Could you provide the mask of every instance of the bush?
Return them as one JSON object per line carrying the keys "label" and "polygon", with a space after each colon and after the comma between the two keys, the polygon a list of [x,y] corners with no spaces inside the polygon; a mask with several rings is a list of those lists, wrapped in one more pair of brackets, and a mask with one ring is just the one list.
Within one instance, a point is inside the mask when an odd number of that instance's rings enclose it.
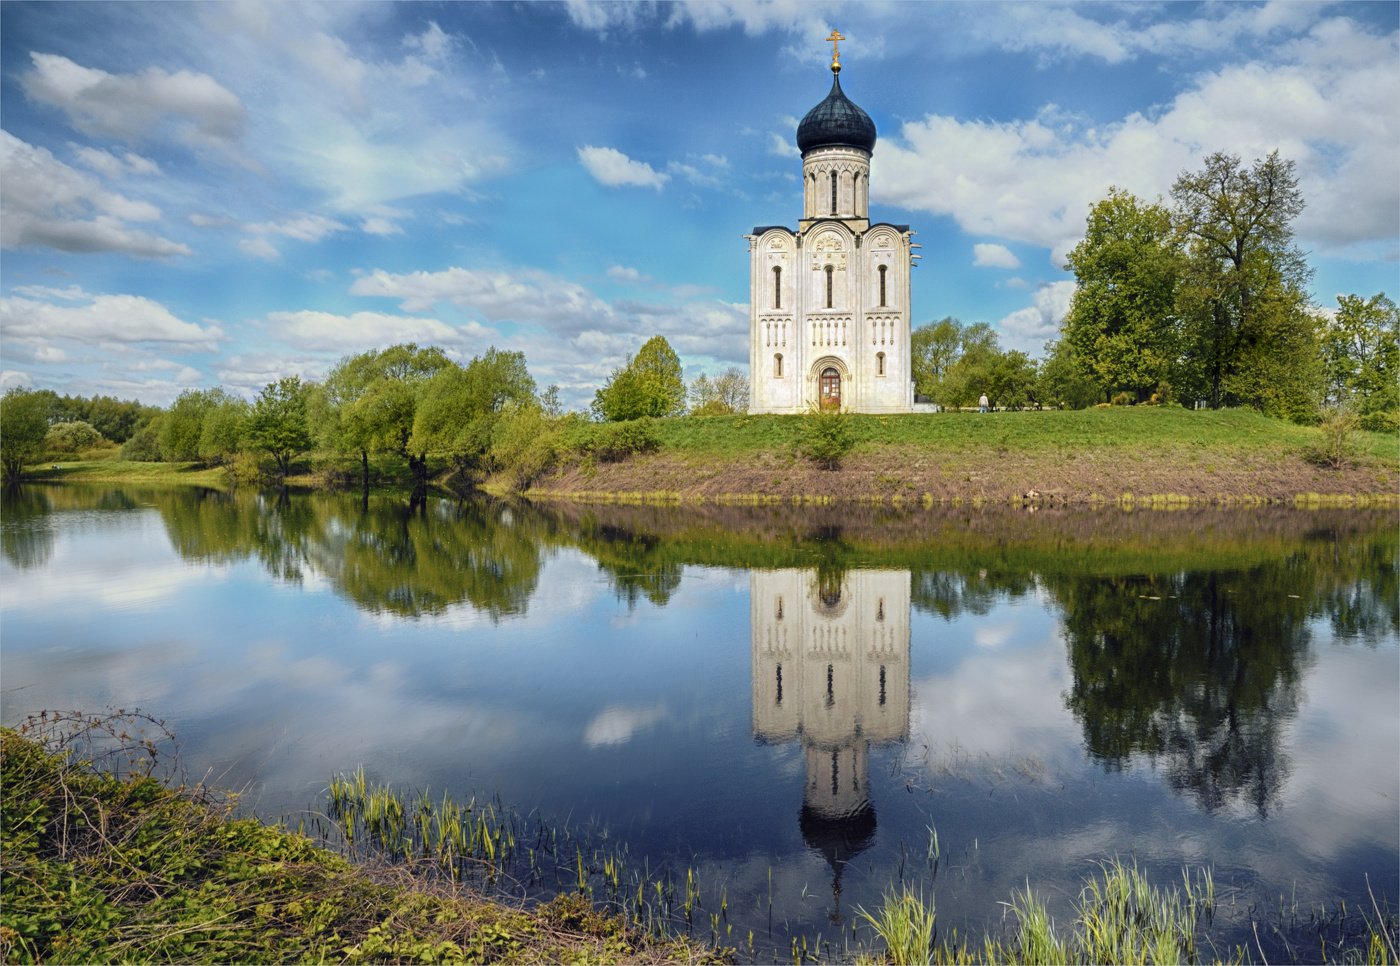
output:
{"label": "bush", "polygon": [[1355,449],[1350,435],[1357,428],[1359,420],[1355,413],[1346,407],[1331,407],[1323,412],[1318,427],[1318,438],[1304,453],[1305,458],[1310,462],[1333,469],[1341,469],[1351,461]]}
{"label": "bush", "polygon": [[122,445],[118,456],[118,460],[144,462],[159,462],[163,459],[159,441],[165,416],[165,413],[159,413]]}
{"label": "bush", "polygon": [[502,414],[492,432],[490,454],[491,462],[509,475],[511,488],[516,492],[524,492],[542,475],[555,465],[559,448],[558,434],[539,406],[527,405]]}
{"label": "bush", "polygon": [[619,462],[632,456],[657,450],[660,446],[660,438],[653,420],[647,416],[639,419],[607,424],[585,423],[575,423],[567,433],[568,448],[585,459],[592,459],[601,462]]}
{"label": "bush", "polygon": [[1400,412],[1392,410],[1367,413],[1362,416],[1359,422],[1360,428],[1369,431],[1395,433],[1400,431]]}
{"label": "bush", "polygon": [[851,431],[849,412],[836,408],[824,408],[813,407],[802,419],[798,435],[800,448],[806,457],[820,464],[827,469],[837,469],[842,458],[849,453],[856,443]]}
{"label": "bush", "polygon": [[275,466],[265,458],[253,452],[243,451],[233,455],[224,465],[229,484],[234,487],[246,486],[261,487],[273,483]]}
{"label": "bush", "polygon": [[1126,392],[1120,392],[1112,398],[1111,405],[1116,406],[1125,406],[1132,405],[1134,401],[1132,396]]}
{"label": "bush", "polygon": [[75,421],[54,424],[48,429],[44,442],[46,458],[77,459],[80,451],[91,448],[104,441],[102,435],[87,422]]}

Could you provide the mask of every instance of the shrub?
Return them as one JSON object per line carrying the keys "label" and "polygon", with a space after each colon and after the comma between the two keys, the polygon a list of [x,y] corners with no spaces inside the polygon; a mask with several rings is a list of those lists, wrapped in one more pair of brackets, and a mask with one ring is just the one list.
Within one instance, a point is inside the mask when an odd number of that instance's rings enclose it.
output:
{"label": "shrub", "polygon": [[268,485],[273,481],[275,467],[265,458],[253,452],[242,451],[233,455],[224,465],[229,484],[234,487],[247,486],[260,487]]}
{"label": "shrub", "polygon": [[1354,454],[1354,446],[1350,436],[1357,427],[1359,420],[1355,413],[1346,407],[1331,407],[1323,411],[1318,427],[1318,438],[1304,453],[1305,458],[1310,462],[1333,469],[1341,469],[1350,462]]}
{"label": "shrub", "polygon": [[827,408],[813,407],[802,419],[798,434],[799,446],[805,456],[828,469],[835,469],[856,443],[851,431],[849,412],[833,407]]}
{"label": "shrub", "polygon": [[118,457],[119,461],[158,462],[163,459],[159,441],[166,413],[158,413],[154,418],[122,444]]}
{"label": "shrub", "polygon": [[1111,404],[1114,406],[1127,406],[1133,404],[1133,398],[1128,392],[1120,392],[1112,398]]}
{"label": "shrub", "polygon": [[657,450],[660,446],[660,438],[653,420],[648,417],[608,424],[576,423],[567,431],[569,449],[585,459],[592,459],[601,462],[619,462],[632,456]]}
{"label": "shrub", "polygon": [[490,461],[509,476],[511,488],[517,492],[524,492],[542,475],[555,465],[559,448],[558,433],[538,405],[525,405],[502,414],[491,433]]}
{"label": "shrub", "polygon": [[48,430],[44,440],[44,446],[47,458],[54,458],[60,453],[64,459],[75,459],[80,451],[91,448],[104,441],[102,435],[87,422],[75,421],[53,424]]}
{"label": "shrub", "polygon": [[1394,433],[1400,430],[1400,411],[1394,410],[1384,410],[1365,414],[1360,419],[1359,424],[1362,429],[1370,431]]}

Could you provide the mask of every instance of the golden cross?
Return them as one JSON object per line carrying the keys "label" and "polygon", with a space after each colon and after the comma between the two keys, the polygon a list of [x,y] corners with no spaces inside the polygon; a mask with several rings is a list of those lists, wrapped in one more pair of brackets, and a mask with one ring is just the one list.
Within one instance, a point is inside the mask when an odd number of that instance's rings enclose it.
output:
{"label": "golden cross", "polygon": [[834,68],[839,68],[839,41],[846,38],[842,35],[837,30],[833,29],[832,33],[826,40],[833,43],[833,59],[832,63]]}

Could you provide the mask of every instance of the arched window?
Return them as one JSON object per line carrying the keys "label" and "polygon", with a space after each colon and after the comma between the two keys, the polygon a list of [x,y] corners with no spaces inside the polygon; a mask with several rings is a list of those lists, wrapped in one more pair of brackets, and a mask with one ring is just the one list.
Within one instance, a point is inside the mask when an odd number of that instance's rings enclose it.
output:
{"label": "arched window", "polygon": [[[781,309],[781,267],[776,266],[773,268],[774,282],[774,309]],[[883,292],[883,266],[882,268],[882,294]],[[884,304],[882,299],[882,305]]]}
{"label": "arched window", "polygon": [[836,171],[831,172],[831,213],[834,217],[838,212],[838,175]]}
{"label": "arched window", "polygon": [[[836,369],[828,367],[822,373],[820,379],[820,404],[822,408],[839,407],[841,400],[841,378]],[[830,595],[824,594],[822,598],[829,606],[840,600],[840,590],[839,586],[833,590],[834,596],[830,601],[826,598]]]}
{"label": "arched window", "polygon": [[880,307],[887,307],[887,288],[886,284],[887,266],[879,265],[879,303]]}
{"label": "arched window", "polygon": [[877,375],[882,376],[886,375],[885,360],[885,353],[879,352],[877,355]]}
{"label": "arched window", "polygon": [[832,265],[825,266],[826,286],[826,308],[833,308],[833,285],[834,269]]}
{"label": "arched window", "polygon": [[[783,358],[781,354],[775,354],[774,359],[774,378],[780,378],[783,376]],[[779,606],[781,609],[781,604]]]}

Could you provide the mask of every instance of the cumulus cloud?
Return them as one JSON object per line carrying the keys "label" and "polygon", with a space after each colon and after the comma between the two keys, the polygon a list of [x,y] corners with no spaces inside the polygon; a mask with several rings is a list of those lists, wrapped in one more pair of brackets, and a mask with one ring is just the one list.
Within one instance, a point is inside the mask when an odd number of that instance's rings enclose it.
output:
{"label": "cumulus cloud", "polygon": [[633,160],[614,148],[586,146],[577,149],[578,157],[585,168],[599,183],[609,187],[633,185],[656,188],[659,192],[671,175],[654,170],[648,163]]}
{"label": "cumulus cloud", "polygon": [[1042,348],[1044,342],[1057,336],[1060,323],[1068,311],[1077,286],[1074,281],[1060,281],[1039,286],[1032,294],[1032,306],[1010,313],[997,324],[1009,336],[1008,347],[1036,353]]}
{"label": "cumulus cloud", "polygon": [[401,316],[370,312],[359,312],[346,316],[311,310],[292,312],[271,312],[267,317],[272,331],[278,340],[306,350],[338,352],[350,347],[386,346],[404,342],[450,346],[483,344],[497,334],[474,321],[454,327],[437,319]]}
{"label": "cumulus cloud", "polygon": [[1020,267],[1020,261],[1011,251],[1001,244],[980,243],[974,245],[974,266],[1013,269]]}
{"label": "cumulus cloud", "polygon": [[1036,118],[999,122],[932,115],[904,124],[900,139],[884,138],[874,150],[872,186],[877,201],[954,217],[966,232],[999,236],[1051,248],[1059,259],[1081,235],[1088,207],[1115,185],[1149,199],[1166,195],[1179,172],[1199,169],[1206,154],[1223,149],[1250,161],[1275,149],[1298,164],[1300,187],[1309,204],[1296,225],[1301,238],[1331,248],[1392,243],[1400,231],[1400,118],[1393,106],[1393,91],[1400,87],[1400,58],[1395,35],[1376,38],[1342,19],[1322,23],[1309,36],[1287,47],[1289,63],[1233,65],[1202,74],[1161,112],[1148,116],[1136,113],[1101,128],[1047,105]]}
{"label": "cumulus cloud", "polygon": [[128,221],[156,221],[162,216],[157,206],[102,189],[93,179],[57,160],[47,149],[31,145],[0,129],[0,180],[5,184],[0,200],[0,242],[7,248],[38,246],[79,253],[118,252],[138,257],[155,258],[194,254],[187,246],[125,226]]}
{"label": "cumulus cloud", "polygon": [[18,386],[32,386],[32,380],[28,373],[19,370],[5,369],[0,371],[0,391],[5,391]]}
{"label": "cumulus cloud", "polygon": [[663,718],[666,714],[664,707],[659,706],[644,708],[620,706],[610,706],[593,718],[585,728],[583,742],[589,749],[627,743],[636,733],[647,729]]}
{"label": "cumulus cloud", "polygon": [[30,52],[33,68],[20,77],[26,94],[34,100],[57,107],[67,114],[72,125],[85,133],[133,141],[148,137],[167,118],[176,119],[186,140],[228,143],[237,140],[243,132],[247,114],[240,99],[208,75],[182,70],[172,74],[153,66],[138,74],[115,74],[82,66],[60,55]]}
{"label": "cumulus cloud", "polygon": [[501,271],[478,271],[454,267],[437,273],[392,274],[379,270],[355,280],[350,289],[352,294],[396,298],[405,312],[426,312],[441,301],[478,313],[491,321],[536,322],[553,332],[577,332],[590,327],[614,328],[613,310],[585,287],[538,269],[523,268]]}
{"label": "cumulus cloud", "polygon": [[204,327],[179,319],[158,302],[141,296],[104,294],[87,297],[85,305],[60,305],[25,297],[0,298],[0,331],[6,340],[25,345],[42,346],[59,339],[69,339],[88,344],[164,343],[182,346],[188,350],[214,352],[225,335],[217,325]]}

